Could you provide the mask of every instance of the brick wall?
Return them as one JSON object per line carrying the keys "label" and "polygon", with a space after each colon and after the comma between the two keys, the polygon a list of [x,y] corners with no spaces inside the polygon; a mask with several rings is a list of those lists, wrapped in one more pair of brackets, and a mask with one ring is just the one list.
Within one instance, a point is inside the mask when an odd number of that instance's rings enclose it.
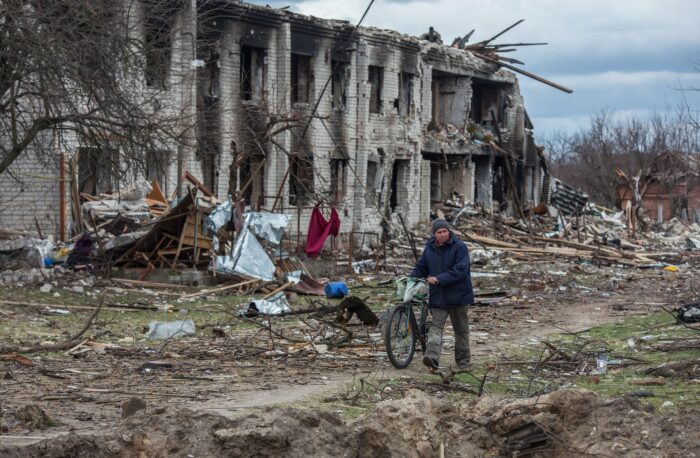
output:
{"label": "brick wall", "polygon": [[[36,234],[35,217],[44,236],[52,235],[58,240],[60,223],[60,207],[62,199],[60,197],[60,157],[52,157],[45,163],[41,163],[31,151],[19,157],[5,174],[0,175],[0,228],[16,230],[26,230]],[[63,204],[66,209],[66,228],[71,220],[69,193],[70,181],[65,181],[66,194],[64,195]],[[70,179],[69,168],[69,157],[65,162],[65,180]]]}

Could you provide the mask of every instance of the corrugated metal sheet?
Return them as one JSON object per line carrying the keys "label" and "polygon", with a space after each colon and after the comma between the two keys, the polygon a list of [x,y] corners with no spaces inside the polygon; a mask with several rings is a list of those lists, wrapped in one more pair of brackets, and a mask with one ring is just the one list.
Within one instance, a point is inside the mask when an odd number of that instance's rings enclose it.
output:
{"label": "corrugated metal sheet", "polygon": [[551,204],[564,214],[573,215],[580,214],[588,201],[588,195],[572,187],[553,177],[551,179]]}

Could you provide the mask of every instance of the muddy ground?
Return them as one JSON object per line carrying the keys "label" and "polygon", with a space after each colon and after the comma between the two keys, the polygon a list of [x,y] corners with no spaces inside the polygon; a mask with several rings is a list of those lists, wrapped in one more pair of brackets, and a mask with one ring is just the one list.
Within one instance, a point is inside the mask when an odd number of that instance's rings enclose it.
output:
{"label": "muddy ground", "polygon": [[[696,298],[700,284],[700,269],[692,262],[677,272],[632,269],[616,266],[555,262],[523,264],[505,262],[474,278],[479,293],[500,292],[504,299],[470,309],[472,350],[477,381],[446,385],[439,376],[427,374],[418,354],[408,370],[393,370],[385,355],[380,326],[366,326],[354,320],[346,327],[354,332],[351,341],[334,347],[328,333],[345,331],[328,325],[323,317],[290,317],[283,319],[242,321],[231,312],[248,298],[232,296],[197,302],[176,302],[179,291],[146,292],[117,290],[100,279],[88,292],[106,291],[108,303],[171,304],[171,312],[102,310],[85,337],[91,339],[72,351],[24,354],[28,359],[0,360],[0,414],[0,456],[467,456],[517,455],[520,449],[536,449],[541,456],[699,456],[697,381],[677,386],[685,403],[665,412],[650,402],[622,396],[602,397],[568,382],[543,390],[518,391],[503,389],[515,376],[497,379],[489,373],[518,346],[528,346],[553,333],[584,333],[592,326],[653,314]],[[37,304],[96,304],[98,298],[73,291],[76,278],[41,295],[36,284],[2,290],[0,346],[32,345],[61,342],[82,326],[91,311],[73,311],[70,316],[47,315]],[[141,330],[154,318],[180,319],[192,317],[197,325],[197,336],[163,341],[145,340]],[[379,315],[392,304],[392,286],[377,285],[383,276],[350,277],[352,293],[363,298]],[[440,366],[453,364],[450,332]],[[482,372],[488,373],[481,398],[473,395]],[[38,407],[48,418],[21,414],[29,406]],[[309,344],[309,339],[320,336],[332,344]],[[525,442],[511,438],[520,426]],[[304,306],[304,298],[293,298],[292,307]],[[628,386],[615,393],[631,392],[640,387]],[[700,356],[696,348],[689,356]]]}

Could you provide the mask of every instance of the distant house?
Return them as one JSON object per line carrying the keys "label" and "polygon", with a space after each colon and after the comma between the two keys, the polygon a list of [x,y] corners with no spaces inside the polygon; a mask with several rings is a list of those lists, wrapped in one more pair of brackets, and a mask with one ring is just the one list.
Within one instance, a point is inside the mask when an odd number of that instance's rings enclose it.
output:
{"label": "distant house", "polygon": [[[696,222],[700,224],[700,161],[695,157],[675,151],[670,151],[657,157],[651,166],[649,175],[643,180],[645,184],[640,184],[640,189],[645,188],[642,196],[641,203],[647,214],[653,221],[664,222],[676,217],[690,223]],[[633,191],[626,183],[618,186],[617,192],[623,209],[633,199]]]}

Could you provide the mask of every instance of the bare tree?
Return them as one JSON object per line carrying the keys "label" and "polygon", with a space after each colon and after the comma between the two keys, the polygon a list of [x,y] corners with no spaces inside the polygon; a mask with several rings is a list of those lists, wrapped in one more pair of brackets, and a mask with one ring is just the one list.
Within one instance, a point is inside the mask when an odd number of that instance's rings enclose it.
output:
{"label": "bare tree", "polygon": [[677,167],[683,161],[659,165],[658,157],[672,152],[681,158],[696,153],[700,145],[699,132],[691,128],[683,118],[683,114],[680,109],[674,116],[663,116],[657,113],[645,118],[631,116],[624,119],[615,119],[611,113],[604,112],[592,117],[590,127],[546,145],[552,148],[559,148],[552,165],[553,172],[572,185],[586,191],[595,202],[608,206],[620,205],[617,189],[621,183],[629,186],[635,196],[635,202],[639,203],[651,182],[659,182],[670,191],[684,174],[684,170]]}
{"label": "bare tree", "polygon": [[166,96],[169,89],[186,83],[190,74],[171,71],[170,47],[177,15],[187,7],[187,2],[160,0],[114,2],[109,0],[1,0],[0,6],[0,136],[0,174],[4,173],[21,156],[33,151],[41,161],[50,161],[60,150],[59,146],[67,137],[84,146],[93,146],[116,151],[122,164],[121,172],[142,159],[144,150],[163,150],[165,145],[179,141],[193,129],[194,123],[179,104],[169,103],[174,98]]}

